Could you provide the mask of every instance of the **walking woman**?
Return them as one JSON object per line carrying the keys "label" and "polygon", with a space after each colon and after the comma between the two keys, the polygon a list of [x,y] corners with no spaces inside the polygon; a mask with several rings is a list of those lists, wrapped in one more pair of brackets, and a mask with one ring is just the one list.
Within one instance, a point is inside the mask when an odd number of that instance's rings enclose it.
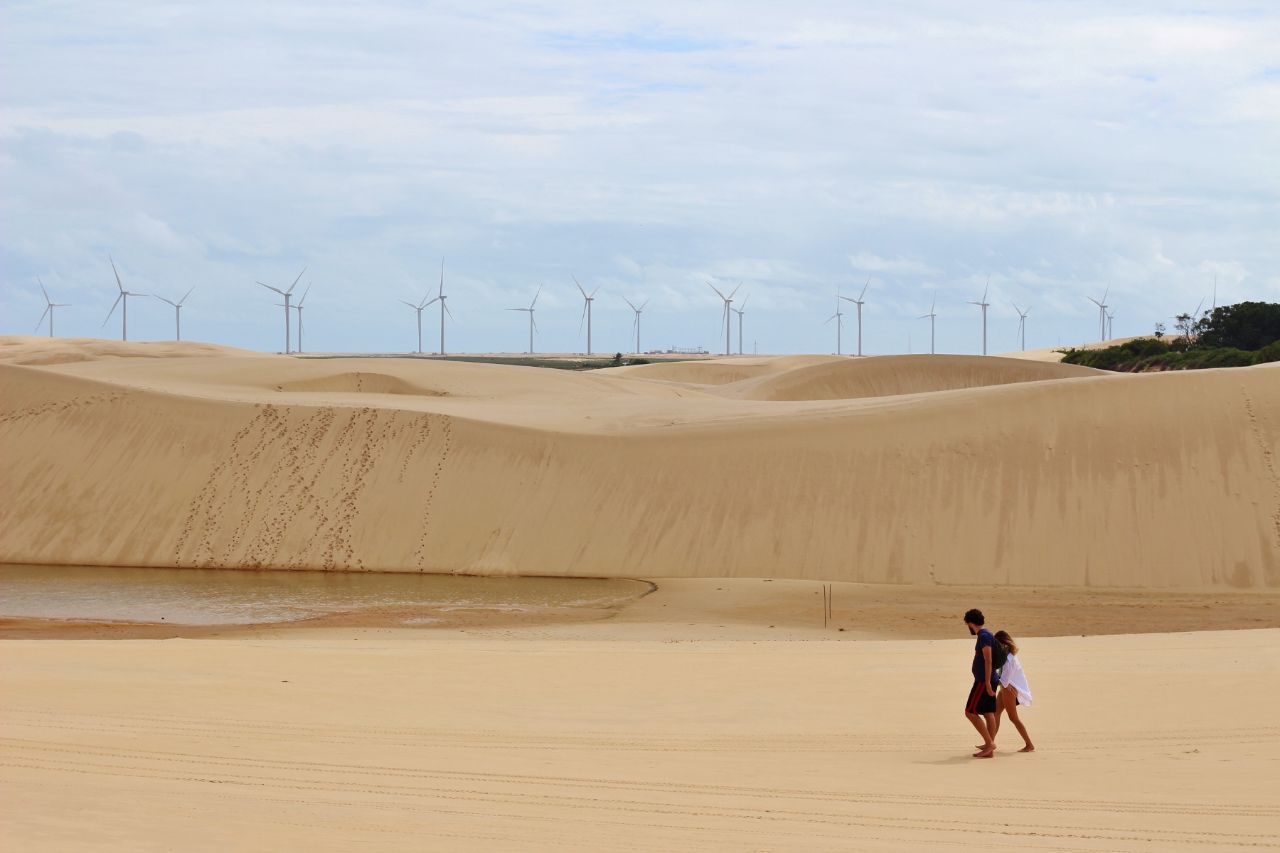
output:
{"label": "walking woman", "polygon": [[993,741],[1000,725],[1002,714],[1006,712],[1026,744],[1019,752],[1031,752],[1035,749],[1025,726],[1019,717],[1018,708],[1032,706],[1032,696],[1026,676],[1017,656],[1018,648],[1012,637],[1004,630],[995,633],[994,639],[1007,653],[1007,658],[1000,670],[999,677],[1000,690],[997,697],[995,723],[992,732]]}

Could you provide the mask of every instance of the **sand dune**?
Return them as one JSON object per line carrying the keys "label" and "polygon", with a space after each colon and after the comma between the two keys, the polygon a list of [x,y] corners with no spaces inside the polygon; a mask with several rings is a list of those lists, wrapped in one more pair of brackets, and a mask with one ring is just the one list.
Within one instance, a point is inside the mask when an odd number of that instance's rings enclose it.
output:
{"label": "sand dune", "polygon": [[830,400],[901,395],[1006,384],[1105,375],[1102,371],[1077,366],[974,356],[907,355],[901,356],[850,359],[808,365],[739,381],[717,388],[719,393],[742,399],[784,401]]}
{"label": "sand dune", "polygon": [[[1280,587],[1280,366],[1136,376],[1036,373],[1046,365],[991,364],[1007,383],[929,394],[916,359],[816,359],[660,365],[684,379],[663,379],[647,368],[589,374],[409,359],[299,359],[221,354],[122,359],[86,343],[83,361],[31,367],[37,347],[25,340],[27,364],[0,364],[0,473],[9,493],[0,508],[0,559],[11,562],[336,568],[571,575],[794,577],[893,583],[979,583],[1193,588]],[[943,387],[995,380],[969,360],[931,357]],[[727,376],[746,367],[757,373],[701,389],[685,383],[691,374]],[[785,402],[789,397],[847,396],[849,389],[911,395]],[[768,400],[736,398],[726,385],[746,379]]]}
{"label": "sand dune", "polygon": [[253,352],[216,344],[193,342],[123,342],[110,340],[81,338],[53,338],[30,336],[0,337],[0,363],[27,365],[52,365],[115,358],[160,358],[214,356],[259,355]]}
{"label": "sand dune", "polygon": [[815,355],[760,357],[735,357],[694,361],[638,365],[608,369],[608,373],[630,377],[670,381],[694,385],[722,385],[767,375],[776,374],[800,367],[846,361],[848,357]]}

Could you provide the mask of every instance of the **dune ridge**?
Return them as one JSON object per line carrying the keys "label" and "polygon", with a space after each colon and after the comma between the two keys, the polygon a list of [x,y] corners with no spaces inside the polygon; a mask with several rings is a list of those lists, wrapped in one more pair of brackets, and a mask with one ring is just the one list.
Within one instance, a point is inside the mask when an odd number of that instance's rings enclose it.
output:
{"label": "dune ridge", "polygon": [[[1280,366],[1133,376],[1061,374],[1066,377],[898,396],[792,402],[727,397],[645,377],[654,371],[584,373],[414,360],[306,360],[200,354],[166,359],[105,359],[40,366],[0,363],[0,473],[10,494],[0,507],[0,561],[64,564],[219,566],[640,577],[784,577],[868,582],[1248,589],[1280,587]],[[824,364],[811,361],[738,379],[804,387]],[[374,373],[391,378],[371,392],[355,391],[331,378]],[[918,368],[886,356],[874,369],[910,373]],[[970,368],[939,356],[931,364],[959,375]]]}

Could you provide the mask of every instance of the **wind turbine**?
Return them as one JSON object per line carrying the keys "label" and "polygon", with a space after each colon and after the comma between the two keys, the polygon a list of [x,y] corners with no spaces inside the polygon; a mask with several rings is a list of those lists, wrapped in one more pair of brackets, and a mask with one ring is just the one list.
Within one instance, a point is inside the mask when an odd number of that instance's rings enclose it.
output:
{"label": "wind turbine", "polygon": [[1107,333],[1106,340],[1113,340],[1113,323],[1115,316],[1115,312],[1107,312],[1106,316],[1107,326]]}
{"label": "wind turbine", "polygon": [[1020,317],[1019,326],[1019,331],[1021,346],[1021,350],[1026,351],[1025,338],[1025,330],[1027,317],[1031,309],[1029,307],[1025,311],[1019,308],[1015,303],[1013,306]]}
{"label": "wind turbine", "polygon": [[839,298],[857,305],[857,318],[858,338],[857,355],[862,357],[862,308],[865,303],[863,299],[869,283],[869,276],[858,298],[856,299],[840,296]]}
{"label": "wind turbine", "polygon": [[533,355],[534,347],[534,333],[536,329],[536,322],[534,317],[534,313],[537,299],[540,295],[541,287],[540,285],[535,295],[528,308],[511,308],[506,310],[528,313],[529,321],[529,348],[528,353]]}
{"label": "wind turbine", "polygon": [[310,290],[311,282],[309,282],[297,304],[294,308],[296,310],[298,323],[297,336],[298,343],[297,352],[303,353],[303,309],[305,300]]}
{"label": "wind turbine", "polygon": [[745,297],[740,308],[729,308],[738,315],[739,324],[739,355],[743,355],[743,317],[745,313],[745,306],[749,297]]}
{"label": "wind turbine", "polygon": [[47,314],[49,318],[49,337],[53,337],[53,309],[57,307],[69,307],[70,304],[62,303],[53,303],[50,298],[40,278],[38,276],[38,283],[39,283],[46,302],[46,308],[40,317],[36,325],[37,330]]}
{"label": "wind turbine", "polygon": [[127,342],[127,300],[129,296],[142,296],[146,294],[128,292],[124,289],[117,269],[115,268],[113,260],[108,256],[113,270],[119,291],[117,298],[102,325],[105,326],[114,312],[116,305],[123,303],[122,312],[122,340]]}
{"label": "wind turbine", "polygon": [[255,282],[266,288],[282,295],[283,299],[283,306],[285,310],[285,354],[291,353],[290,316],[289,314],[291,294],[303,275],[307,271],[305,266],[287,290],[282,290],[278,288],[259,281]]}
{"label": "wind turbine", "polygon": [[[591,316],[592,303],[599,288],[599,286],[589,294],[585,290],[577,280],[575,275],[573,279],[584,299],[584,309],[582,318],[585,319],[587,334],[587,340],[586,355],[590,356],[592,353],[592,344],[591,339],[592,335]],[[582,321],[580,318],[580,330],[581,332]]]}
{"label": "wind turbine", "polygon": [[982,318],[982,354],[987,356],[987,310],[990,304],[986,301],[989,290],[989,280],[990,276],[988,276],[986,285],[981,301],[969,301],[969,304],[973,304],[980,307]]}
{"label": "wind turbine", "polygon": [[726,296],[708,280],[708,284],[724,302],[723,318],[725,333],[725,356],[730,355],[731,344],[730,341],[730,313],[733,297],[741,286],[741,282]]}
{"label": "wind turbine", "polygon": [[416,304],[405,300],[399,300],[404,304],[416,312],[417,325],[417,353],[422,354],[422,313],[425,308],[435,301],[434,299],[429,300],[429,290],[421,302]]}
{"label": "wind turbine", "polygon": [[931,333],[930,337],[931,343],[930,353],[935,355],[935,336],[936,306],[936,290],[935,292],[931,306],[930,312],[924,315],[920,315],[919,319],[929,318],[931,322]]}
{"label": "wind turbine", "polygon": [[180,320],[180,312],[186,299],[190,295],[194,288],[193,286],[178,302],[174,302],[157,294],[152,294],[152,296],[174,307],[175,309],[175,340],[181,341]]}
{"label": "wind turbine", "polygon": [[452,314],[447,305],[447,295],[443,294],[444,276],[444,259],[442,258],[440,279],[438,295],[425,305],[429,305],[437,301],[440,302],[441,307],[440,312],[440,356],[445,356],[445,318],[446,312],[452,320]]}
{"label": "wind turbine", "polygon": [[642,312],[647,304],[648,299],[638,307],[633,304],[630,300],[623,297],[635,315],[634,324],[635,338],[636,338],[635,347],[635,351],[637,355],[641,352],[640,343],[640,321]]}
{"label": "wind turbine", "polygon": [[1108,306],[1106,300],[1109,293],[1109,284],[1101,300],[1094,299],[1091,297],[1086,297],[1092,302],[1099,307],[1100,337],[1100,342],[1108,339],[1107,334],[1107,310]]}
{"label": "wind turbine", "polygon": [[844,298],[837,292],[836,312],[824,322],[824,325],[831,322],[833,320],[837,320],[837,355],[842,355],[842,328],[844,315],[841,311],[840,300]]}

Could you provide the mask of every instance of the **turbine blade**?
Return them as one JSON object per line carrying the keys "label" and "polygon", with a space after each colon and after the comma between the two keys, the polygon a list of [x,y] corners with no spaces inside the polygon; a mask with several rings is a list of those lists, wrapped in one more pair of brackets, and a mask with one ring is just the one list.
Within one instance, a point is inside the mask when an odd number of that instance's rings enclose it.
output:
{"label": "turbine blade", "polygon": [[710,286],[713,290],[722,300],[726,299],[725,295],[713,284],[708,280],[708,286]]}
{"label": "turbine blade", "polygon": [[191,294],[194,289],[193,285],[188,291],[182,298],[178,303],[178,305],[182,305]]}
{"label": "turbine blade", "polygon": [[625,297],[623,297],[624,300],[633,311],[639,310],[630,300]]}
{"label": "turbine blade", "polygon": [[533,310],[540,295],[542,287],[540,284],[539,286],[529,308],[530,312]]}
{"label": "turbine blade", "polygon": [[858,298],[859,303],[865,295],[866,291],[869,286],[870,277],[869,275]]}
{"label": "turbine blade", "polygon": [[47,303],[51,303],[51,300],[41,280],[38,276],[38,281]]}
{"label": "turbine blade", "polygon": [[589,302],[584,301],[584,305],[580,321],[579,334],[581,334],[584,326],[588,308]]}
{"label": "turbine blade", "polygon": [[745,309],[745,305],[746,305],[749,299],[749,295],[744,297],[744,298],[740,306],[738,313],[743,313]]}
{"label": "turbine blade", "polygon": [[638,310],[642,312],[645,308],[646,307],[649,300],[646,300],[645,302],[641,304],[640,308]]}
{"label": "turbine blade", "polygon": [[311,283],[309,282],[302,295],[298,302],[296,307],[301,307],[310,289]]}
{"label": "turbine blade", "polygon": [[45,318],[49,313],[52,309],[52,304],[47,304],[45,311],[41,314],[39,319],[35,325],[35,330],[39,330],[40,327],[43,323]]}
{"label": "turbine blade", "polygon": [[731,300],[742,285],[742,283],[740,280],[738,283],[730,293],[728,297]]}
{"label": "turbine blade", "polygon": [[454,314],[453,316],[450,308],[449,310],[447,303],[447,299],[441,298],[442,307],[450,319],[454,319]]}
{"label": "turbine blade", "polygon": [[111,264],[119,290],[123,293],[123,286],[119,276],[118,271],[115,266],[113,259],[109,255],[109,260]]}
{"label": "turbine blade", "polygon": [[121,292],[113,304],[107,316],[102,325],[105,326],[113,314],[116,307],[124,297],[124,293]]}
{"label": "turbine blade", "polygon": [[146,295],[150,295],[154,298],[176,307],[176,303],[163,297],[156,294],[143,294]]}
{"label": "turbine blade", "polygon": [[440,278],[438,296],[443,296],[444,272],[444,265],[445,261],[443,257],[442,257]]}
{"label": "turbine blade", "polygon": [[416,311],[420,310],[420,306],[405,300],[398,300],[403,304],[407,306]]}
{"label": "turbine blade", "polygon": [[306,271],[308,267],[304,267],[292,284],[290,286],[287,291],[284,291],[284,293],[291,293],[294,288]]}
{"label": "turbine blade", "polygon": [[258,284],[268,289],[281,294],[284,296],[285,292],[276,287],[267,284],[260,281],[257,281]]}
{"label": "turbine blade", "polygon": [[571,276],[575,284],[585,298],[588,296],[585,290],[578,281],[575,276]]}

